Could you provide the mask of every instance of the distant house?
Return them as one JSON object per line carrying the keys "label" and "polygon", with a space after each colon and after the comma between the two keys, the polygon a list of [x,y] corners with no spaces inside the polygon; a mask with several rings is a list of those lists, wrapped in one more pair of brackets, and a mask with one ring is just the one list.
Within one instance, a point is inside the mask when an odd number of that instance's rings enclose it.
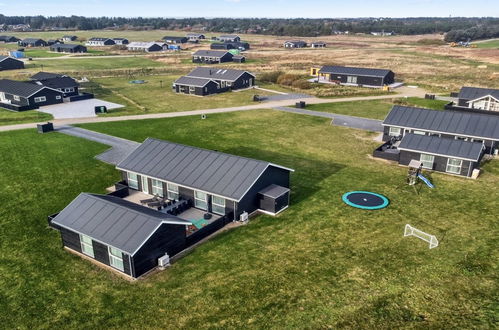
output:
{"label": "distant house", "polygon": [[292,40],[290,41],[285,41],[284,44],[284,48],[303,48],[307,47],[307,43],[305,41],[299,40]]}
{"label": "distant house", "polygon": [[210,46],[211,49],[216,50],[224,49],[226,50],[235,49],[242,50],[246,50],[250,49],[250,44],[245,42],[224,42],[222,43],[212,43]]}
{"label": "distant house", "polygon": [[62,37],[62,41],[66,42],[70,42],[75,41],[77,40],[77,36],[73,35],[66,35]]}
{"label": "distant house", "polygon": [[247,71],[230,69],[198,67],[185,76],[178,78],[173,84],[173,92],[201,96],[225,92],[231,90],[235,90],[249,88],[255,85],[255,76]]}
{"label": "distant house", "polygon": [[154,42],[132,42],[127,45],[127,49],[130,51],[152,52],[164,51],[168,49],[168,45],[166,43]]}
{"label": "distant house", "polygon": [[245,56],[239,55],[234,55],[232,59],[234,61],[232,62],[239,63],[244,63],[246,59]]}
{"label": "distant house", "polygon": [[30,78],[32,82],[38,85],[43,86],[49,87],[56,90],[63,92],[63,97],[67,97],[79,95],[79,84],[72,78],[68,76],[52,74],[43,72],[38,73]]}
{"label": "distant house", "polygon": [[44,47],[48,45],[47,42],[41,39],[37,38],[27,38],[18,42],[19,45],[25,47]]}
{"label": "distant house", "polygon": [[217,37],[218,40],[224,42],[240,42],[241,40],[241,38],[237,35],[219,35],[221,36]]}
{"label": "distant house", "polygon": [[49,225],[60,232],[63,246],[131,278],[138,278],[158,266],[160,258],[174,256],[233,221],[244,220],[249,214],[261,213],[275,215],[288,208],[290,193],[290,174],[294,170],[266,161],[251,159],[156,139],[148,138],[116,166],[123,180],[115,185],[116,189],[107,195],[81,193],[60,212],[49,217]]}
{"label": "distant house", "polygon": [[207,50],[197,50],[192,56],[192,63],[204,63],[211,64],[228,62],[232,62],[233,58],[233,54],[229,52],[225,51]]}
{"label": "distant house", "polygon": [[35,109],[41,106],[55,104],[63,102],[63,93],[55,89],[29,82],[24,82],[5,79],[0,79],[0,107],[16,111],[21,111]]}
{"label": "distant house", "polygon": [[473,111],[478,110],[481,112],[486,112],[492,114],[499,114],[499,89],[482,88],[472,87],[462,87],[458,95],[458,104],[453,106],[457,110],[468,110]]}
{"label": "distant house", "polygon": [[187,37],[189,41],[197,41],[206,39],[206,36],[204,34],[196,33],[189,33],[185,36]]}
{"label": "distant house", "polygon": [[20,69],[24,69],[24,62],[20,60],[11,57],[5,56],[0,56],[0,71],[11,70]]}
{"label": "distant house", "polygon": [[49,46],[60,43],[62,44],[64,42],[62,42],[58,39],[50,39],[48,40],[47,41],[47,45]]}
{"label": "distant house", "polygon": [[50,51],[56,52],[67,53],[86,53],[88,48],[84,46],[79,44],[61,44],[57,43],[59,44],[54,44],[50,46]]}
{"label": "distant house", "polygon": [[117,45],[125,45],[129,44],[129,40],[125,38],[112,38],[112,39],[115,43]]}
{"label": "distant house", "polygon": [[9,36],[3,35],[1,36],[0,37],[0,43],[16,43],[20,41],[21,40],[13,36]]}
{"label": "distant house", "polygon": [[325,42],[312,42],[310,45],[311,48],[326,48],[326,46],[327,46]]}
{"label": "distant house", "polygon": [[115,45],[115,41],[109,38],[106,38],[95,37],[88,39],[88,41],[86,43],[87,46],[97,46],[95,47],[110,46]]}
{"label": "distant house", "polygon": [[162,38],[166,43],[171,44],[183,44],[188,42],[188,38],[186,37],[170,36],[166,36]]}
{"label": "distant house", "polygon": [[319,69],[315,68],[312,68],[312,75],[316,76],[329,82],[334,82],[340,84],[373,87],[381,87],[385,85],[389,85],[394,83],[395,75],[391,70],[354,67],[334,66],[325,65]]}

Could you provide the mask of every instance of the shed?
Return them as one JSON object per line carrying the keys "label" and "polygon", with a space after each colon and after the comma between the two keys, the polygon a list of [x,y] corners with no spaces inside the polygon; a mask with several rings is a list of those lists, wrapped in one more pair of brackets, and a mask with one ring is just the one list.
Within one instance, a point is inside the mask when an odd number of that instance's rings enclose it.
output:
{"label": "shed", "polygon": [[283,211],[289,206],[290,190],[289,188],[284,187],[274,184],[273,184],[258,192],[260,200],[260,210],[267,212],[271,214],[277,214]]}

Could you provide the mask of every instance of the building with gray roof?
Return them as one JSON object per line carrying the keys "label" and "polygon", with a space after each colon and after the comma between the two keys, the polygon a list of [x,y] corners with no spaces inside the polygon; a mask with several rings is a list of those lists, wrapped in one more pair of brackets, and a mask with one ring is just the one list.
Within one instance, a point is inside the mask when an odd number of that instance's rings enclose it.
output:
{"label": "building with gray roof", "polygon": [[319,69],[317,73],[319,77],[331,82],[335,82],[339,84],[374,87],[381,87],[385,85],[389,85],[395,83],[395,74],[390,70],[386,69],[366,68],[356,67],[336,66],[326,65]]}
{"label": "building with gray roof", "polygon": [[499,89],[484,88],[472,87],[468,87],[464,86],[466,87],[462,87],[458,95],[458,100],[457,105],[454,105],[455,109],[452,110],[468,110],[472,111],[477,110],[480,112],[499,115]]}
{"label": "building with gray roof", "polygon": [[192,54],[192,63],[202,63],[211,64],[229,62],[233,62],[233,54],[227,51],[219,50],[199,50]]}
{"label": "building with gray roof", "polygon": [[7,56],[0,56],[0,71],[10,70],[23,69],[24,69],[24,62],[15,58]]}
{"label": "building with gray roof", "polygon": [[16,111],[21,111],[35,109],[41,106],[59,103],[63,103],[63,94],[62,92],[52,88],[31,82],[25,82],[6,79],[0,79],[0,107]]}

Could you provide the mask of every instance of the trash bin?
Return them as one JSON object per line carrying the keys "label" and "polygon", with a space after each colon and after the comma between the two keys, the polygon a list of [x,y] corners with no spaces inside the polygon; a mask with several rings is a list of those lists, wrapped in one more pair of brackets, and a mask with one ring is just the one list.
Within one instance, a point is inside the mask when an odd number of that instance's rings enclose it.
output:
{"label": "trash bin", "polygon": [[95,109],[95,114],[103,113],[107,113],[107,107],[105,106],[95,106],[94,111]]}
{"label": "trash bin", "polygon": [[38,133],[45,133],[50,132],[54,130],[53,125],[51,122],[47,122],[46,124],[37,124],[37,127]]}
{"label": "trash bin", "polygon": [[306,107],[306,103],[303,101],[299,101],[301,102],[296,102],[295,107],[298,108],[304,108]]}

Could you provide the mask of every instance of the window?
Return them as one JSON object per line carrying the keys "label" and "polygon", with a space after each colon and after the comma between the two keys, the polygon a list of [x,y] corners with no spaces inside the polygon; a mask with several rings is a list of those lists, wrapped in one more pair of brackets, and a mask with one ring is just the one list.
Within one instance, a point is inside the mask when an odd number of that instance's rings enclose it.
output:
{"label": "window", "polygon": [[61,98],[60,94],[59,96],[58,94],[55,98],[58,100],[62,99]]}
{"label": "window", "polygon": [[179,198],[179,189],[178,185],[177,185],[169,183],[167,185],[167,191],[168,199],[173,200],[178,200]]}
{"label": "window", "polygon": [[128,186],[133,189],[138,189],[138,178],[137,174],[129,172],[127,172],[128,182]]}
{"label": "window", "polygon": [[224,215],[225,215],[225,199],[221,197],[216,196],[212,196],[212,212],[217,214]]}
{"label": "window", "polygon": [[433,155],[423,154],[421,154],[420,159],[421,163],[422,161],[423,168],[429,169],[433,169],[434,157]]}
{"label": "window", "polygon": [[455,136],[456,141],[457,140],[468,141],[468,138],[459,136]]}
{"label": "window", "polygon": [[74,92],[74,88],[66,88],[65,87],[64,92],[69,93],[70,92]]}
{"label": "window", "polygon": [[14,95],[13,98],[15,101],[20,101],[20,97],[16,95]]}
{"label": "window", "polygon": [[82,253],[93,258],[94,258],[94,254],[92,240],[90,237],[82,234],[80,234],[80,241],[81,245]]}
{"label": "window", "polygon": [[357,77],[355,76],[347,76],[347,83],[356,84],[357,84]]}
{"label": "window", "polygon": [[389,130],[389,136],[400,136],[401,134],[401,128],[395,127],[390,127]]}
{"label": "window", "polygon": [[207,210],[207,205],[208,207],[207,200],[207,194],[199,191],[195,191],[195,207],[199,208],[203,210]]}
{"label": "window", "polygon": [[189,86],[189,91],[190,93],[194,93],[195,91],[195,87],[191,86]]}
{"label": "window", "polygon": [[423,131],[414,130],[413,133],[417,135],[425,135],[427,134]]}
{"label": "window", "polygon": [[42,97],[35,97],[34,100],[36,103],[44,102],[46,101],[46,97],[44,96],[40,96]]}
{"label": "window", "polygon": [[463,160],[457,159],[449,158],[447,163],[446,172],[455,174],[459,174],[461,173],[462,161]]}
{"label": "window", "polygon": [[437,133],[429,133],[429,136],[432,136],[441,137],[441,134]]}
{"label": "window", "polygon": [[163,186],[162,182],[158,180],[152,179],[152,193],[153,195],[157,195],[163,197],[164,195],[163,190]]}
{"label": "window", "polygon": [[121,251],[112,247],[108,246],[109,259],[110,265],[115,268],[121,271],[123,271],[124,270],[123,255]]}

